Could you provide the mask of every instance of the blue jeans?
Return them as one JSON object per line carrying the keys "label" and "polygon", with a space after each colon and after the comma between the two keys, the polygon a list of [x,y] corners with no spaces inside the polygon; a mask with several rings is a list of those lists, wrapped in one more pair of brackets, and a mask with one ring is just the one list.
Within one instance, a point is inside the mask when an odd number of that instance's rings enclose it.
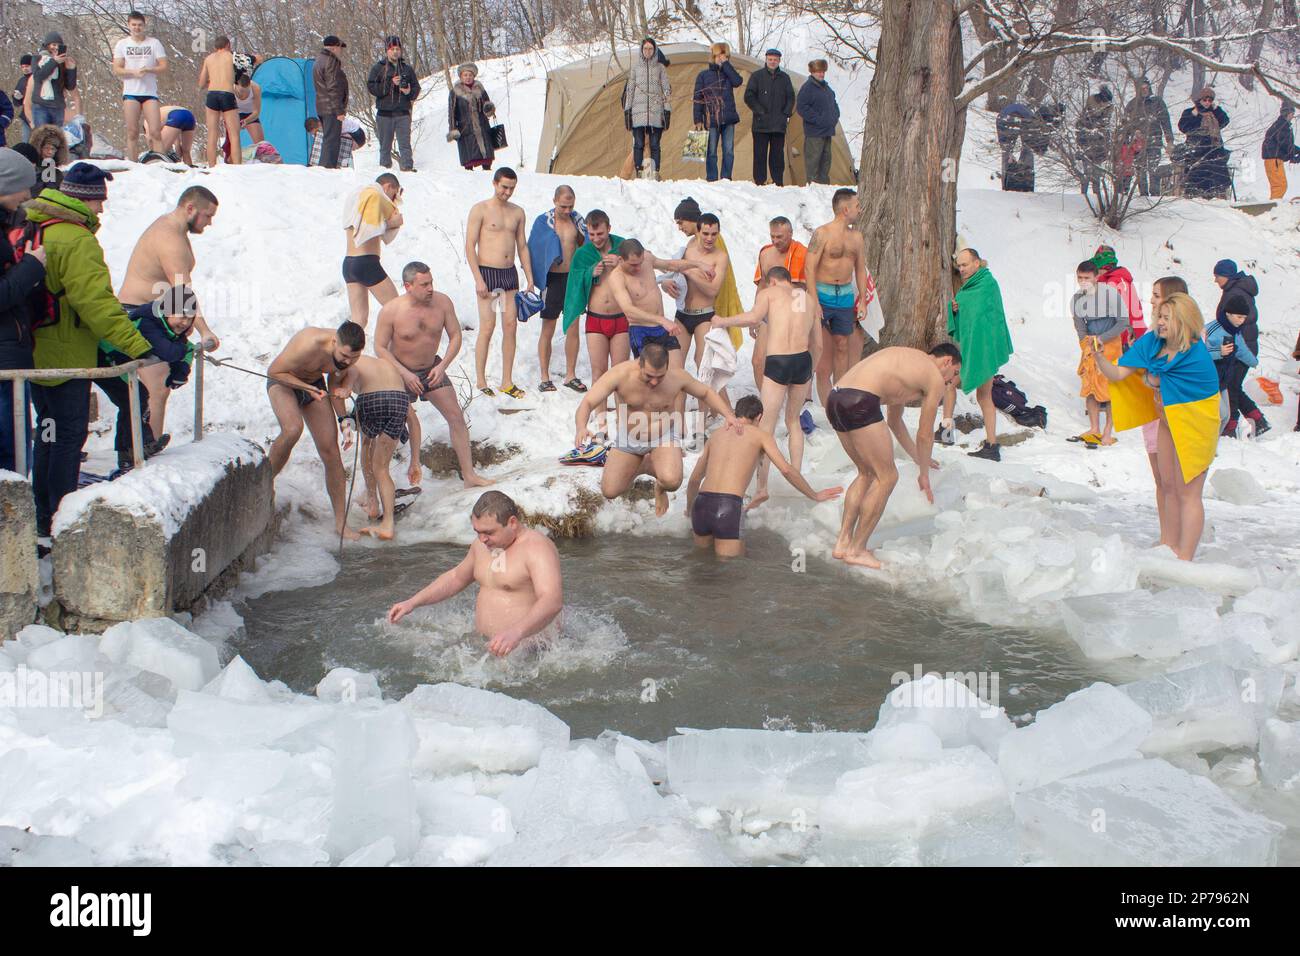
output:
{"label": "blue jeans", "polygon": [[709,128],[706,157],[706,181],[717,181],[719,177],[717,158],[717,148],[721,140],[722,160],[721,179],[731,180],[734,158],[734,138],[736,123],[723,126]]}
{"label": "blue jeans", "polygon": [[60,127],[64,125],[65,108],[61,106],[51,107],[32,104],[32,118],[34,127],[45,125],[54,125]]}
{"label": "blue jeans", "polygon": [[[0,469],[15,471],[13,400],[13,382],[0,382]],[[30,349],[13,344],[0,344],[0,368],[9,369],[32,368],[32,354]],[[29,407],[30,397],[30,385],[22,383],[22,404],[27,424],[24,437],[26,451],[25,458],[28,474],[32,465],[30,415]]]}

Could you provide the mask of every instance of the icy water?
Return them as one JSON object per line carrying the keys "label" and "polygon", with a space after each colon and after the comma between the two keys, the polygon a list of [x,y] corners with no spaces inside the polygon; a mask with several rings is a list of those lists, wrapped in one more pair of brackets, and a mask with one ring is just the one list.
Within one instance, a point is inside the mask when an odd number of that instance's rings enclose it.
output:
{"label": "icy water", "polygon": [[866,583],[835,564],[809,559],[803,572],[793,571],[790,551],[777,535],[757,531],[748,538],[749,558],[722,564],[678,539],[624,537],[560,542],[565,588],[564,640],[550,651],[517,652],[504,662],[486,655],[485,642],[473,634],[473,587],[444,606],[421,609],[395,627],[384,621],[386,610],[462,559],[464,548],[424,544],[390,549],[352,547],[344,556],[341,573],[330,585],[264,595],[242,609],[246,631],[235,647],[262,677],[279,679],[307,694],[330,668],[344,666],[377,674],[386,696],[400,697],[419,684],[455,680],[541,703],[570,724],[575,737],[593,736],[608,728],[648,740],[663,740],[677,728],[754,727],[807,730],[865,730],[872,727],[895,673],[915,670],[987,674],[987,689],[1013,717],[1045,707],[1101,676],[1063,635],[996,628],[962,619],[876,583]]}

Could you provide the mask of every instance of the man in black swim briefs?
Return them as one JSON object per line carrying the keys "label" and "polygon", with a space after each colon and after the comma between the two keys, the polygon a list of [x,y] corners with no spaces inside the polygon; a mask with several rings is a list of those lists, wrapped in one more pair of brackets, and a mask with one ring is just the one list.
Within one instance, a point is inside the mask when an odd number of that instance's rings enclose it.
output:
{"label": "man in black swim briefs", "polygon": [[[956,346],[945,342],[926,352],[901,346],[881,349],[848,370],[829,392],[826,404],[827,417],[858,472],[845,496],[844,513],[833,556],[848,563],[878,570],[882,564],[866,546],[898,481],[891,432],[918,468],[918,487],[932,505],[934,500],[928,470],[939,467],[930,457],[935,416],[947,385],[960,379],[961,355]],[[922,403],[915,440],[910,436],[902,418],[904,407],[918,400]],[[887,415],[882,413],[882,405],[887,406]]]}
{"label": "man in black swim briefs", "polygon": [[[403,191],[398,178],[392,173],[383,173],[370,185],[355,193],[343,212],[346,243],[345,257],[342,264],[342,274],[348,298],[351,320],[365,329],[368,324],[370,296],[383,306],[397,297],[397,290],[382,265],[379,254],[382,245],[394,241],[404,221],[397,206]],[[379,224],[373,216],[387,217]]]}
{"label": "man in black swim briefs", "polygon": [[771,434],[759,426],[764,413],[761,401],[752,394],[738,399],[735,409],[739,429],[725,428],[717,430],[710,436],[689,480],[687,496],[687,511],[691,518],[695,544],[699,547],[712,547],[718,557],[740,557],[744,550],[740,537],[743,511],[743,494],[754,474],[760,455],[765,455],[773,461],[782,475],[799,491],[816,503],[837,497],[843,490],[837,486],[817,493],[782,455]]}

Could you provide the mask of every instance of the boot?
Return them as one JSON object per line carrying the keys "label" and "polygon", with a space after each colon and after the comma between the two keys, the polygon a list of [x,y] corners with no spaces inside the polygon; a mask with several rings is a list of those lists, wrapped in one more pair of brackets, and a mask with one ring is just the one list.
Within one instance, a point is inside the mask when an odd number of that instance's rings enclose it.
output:
{"label": "boot", "polygon": [[1230,419],[1225,425],[1221,432],[1221,437],[1236,438],[1237,420],[1235,419]]}
{"label": "boot", "polygon": [[997,443],[990,443],[986,441],[982,441],[979,449],[968,453],[969,456],[997,462],[1000,462],[1000,445]]}
{"label": "boot", "polygon": [[1259,437],[1271,429],[1271,426],[1258,408],[1253,411],[1247,413],[1247,417],[1250,418],[1254,426],[1254,436]]}

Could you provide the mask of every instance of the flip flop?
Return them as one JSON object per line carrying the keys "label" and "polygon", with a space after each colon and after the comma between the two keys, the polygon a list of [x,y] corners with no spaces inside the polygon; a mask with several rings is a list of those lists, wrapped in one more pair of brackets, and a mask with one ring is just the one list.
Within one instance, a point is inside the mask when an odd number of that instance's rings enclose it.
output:
{"label": "flip flop", "polygon": [[588,390],[586,385],[576,377],[564,383],[566,387],[580,393],[584,393]]}
{"label": "flip flop", "polygon": [[412,486],[414,487],[395,489],[395,498],[400,498],[405,497],[416,496],[422,493],[422,487],[418,486]]}
{"label": "flip flop", "polygon": [[403,513],[410,508],[413,502],[407,502],[398,503],[394,505],[393,514],[394,520],[402,516]]}
{"label": "flip flop", "polygon": [[517,400],[524,398],[526,393],[525,391],[516,385],[512,385],[510,389],[502,389],[502,394]]}
{"label": "flip flop", "polygon": [[489,387],[483,387],[478,390],[483,394],[488,397],[495,397],[496,393],[494,390]]}

